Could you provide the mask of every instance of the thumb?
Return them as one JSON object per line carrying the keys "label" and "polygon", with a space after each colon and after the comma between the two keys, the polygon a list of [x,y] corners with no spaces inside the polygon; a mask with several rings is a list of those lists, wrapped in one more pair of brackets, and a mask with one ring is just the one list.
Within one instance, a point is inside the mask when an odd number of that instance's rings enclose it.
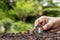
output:
{"label": "thumb", "polygon": [[43,30],[50,30],[48,29],[52,28],[53,24],[52,20],[51,22],[50,20],[48,23],[43,26]]}

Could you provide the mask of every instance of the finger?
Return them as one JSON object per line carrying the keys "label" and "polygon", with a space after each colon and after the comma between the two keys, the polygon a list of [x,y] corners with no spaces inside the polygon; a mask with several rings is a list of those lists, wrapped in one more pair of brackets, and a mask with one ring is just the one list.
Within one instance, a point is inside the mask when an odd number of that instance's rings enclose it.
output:
{"label": "finger", "polygon": [[44,26],[46,23],[47,18],[46,20],[46,18],[42,18],[42,25]]}
{"label": "finger", "polygon": [[41,24],[41,25],[45,23],[43,19],[42,18],[38,18],[34,23],[34,27],[35,27],[40,24]]}
{"label": "finger", "polygon": [[37,19],[34,23],[34,27],[36,27],[38,25],[38,21]]}
{"label": "finger", "polygon": [[40,22],[41,25],[45,25],[46,23],[46,16],[43,16],[39,18],[34,22],[34,28],[36,28],[37,24],[38,26]]}
{"label": "finger", "polygon": [[47,20],[45,16],[43,16],[37,19],[41,22],[40,23],[42,26],[46,24],[46,20]]}
{"label": "finger", "polygon": [[50,30],[50,32],[56,32],[60,30],[60,28],[58,28]]}
{"label": "finger", "polygon": [[34,23],[34,28],[36,28],[37,24],[38,26],[41,21],[37,19]]}
{"label": "finger", "polygon": [[58,24],[53,24],[55,25],[51,28],[57,28]]}
{"label": "finger", "polygon": [[48,23],[43,26],[43,30],[48,30],[53,27],[54,23],[51,21],[48,22]]}

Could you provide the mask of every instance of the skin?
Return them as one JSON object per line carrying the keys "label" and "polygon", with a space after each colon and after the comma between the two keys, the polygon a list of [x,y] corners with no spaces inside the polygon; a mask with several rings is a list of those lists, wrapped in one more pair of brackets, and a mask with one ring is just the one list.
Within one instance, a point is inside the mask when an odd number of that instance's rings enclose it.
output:
{"label": "skin", "polygon": [[[39,18],[35,20],[34,24],[34,28],[36,28],[37,24],[38,26],[40,22],[41,23],[43,30],[48,30],[51,32],[55,32],[60,31],[60,17],[50,17],[46,16],[43,16],[39,17]],[[49,30],[50,28],[51,30]],[[52,28],[53,29],[51,29],[51,28]]]}

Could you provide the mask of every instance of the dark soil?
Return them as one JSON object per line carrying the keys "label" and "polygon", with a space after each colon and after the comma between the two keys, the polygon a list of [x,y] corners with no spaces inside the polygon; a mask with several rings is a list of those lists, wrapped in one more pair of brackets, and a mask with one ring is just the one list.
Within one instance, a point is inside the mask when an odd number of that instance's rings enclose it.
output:
{"label": "dark soil", "polygon": [[34,31],[30,33],[29,31],[25,33],[20,33],[22,32],[18,33],[0,33],[0,40],[60,40],[60,34],[58,33],[45,32],[41,33],[38,34],[34,32]]}
{"label": "dark soil", "polygon": [[37,29],[33,31],[31,30],[26,31],[28,32],[22,33],[23,32],[17,33],[0,33],[0,40],[60,40],[60,33],[52,33],[47,31],[43,31],[42,29],[41,33],[37,32],[38,28],[35,28]]}

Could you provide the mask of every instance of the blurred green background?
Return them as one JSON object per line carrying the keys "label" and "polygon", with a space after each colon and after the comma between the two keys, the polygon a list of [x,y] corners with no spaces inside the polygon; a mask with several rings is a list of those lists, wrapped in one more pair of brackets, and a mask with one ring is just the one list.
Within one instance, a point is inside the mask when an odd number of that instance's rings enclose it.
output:
{"label": "blurred green background", "polygon": [[59,17],[60,15],[60,1],[58,0],[0,0],[0,33],[5,32],[11,32],[9,33],[18,32],[26,32],[28,30],[32,30],[33,28],[33,24],[35,20],[39,17],[43,15],[55,17]]}

